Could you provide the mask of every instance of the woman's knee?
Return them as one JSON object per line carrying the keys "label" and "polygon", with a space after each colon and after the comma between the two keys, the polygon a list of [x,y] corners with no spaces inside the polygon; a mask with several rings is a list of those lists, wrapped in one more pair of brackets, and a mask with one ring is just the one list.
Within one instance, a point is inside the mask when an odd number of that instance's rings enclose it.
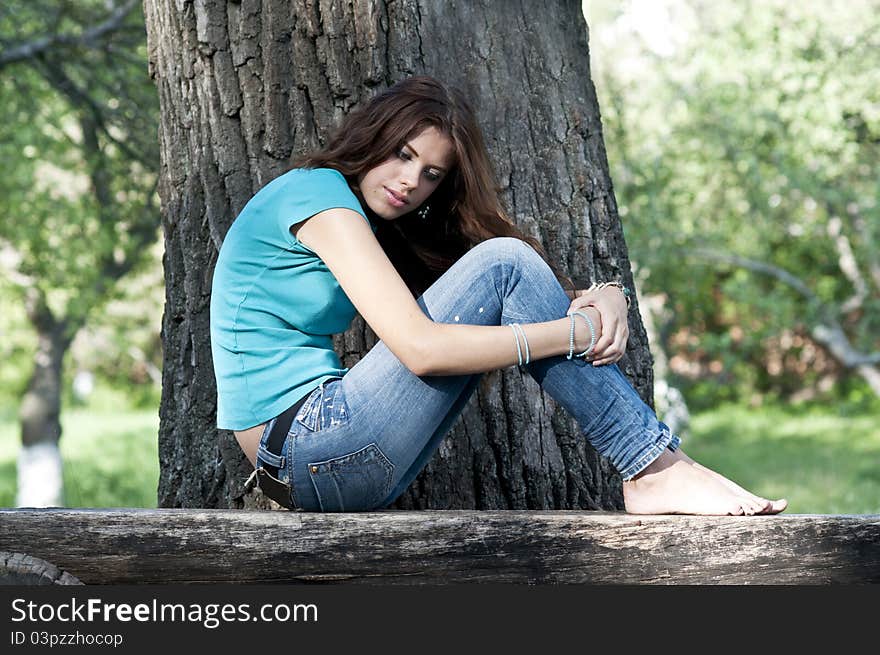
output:
{"label": "woman's knee", "polygon": [[463,267],[457,270],[463,274],[471,276],[479,276],[488,275],[500,281],[526,278],[533,281],[542,280],[555,281],[555,277],[544,259],[526,241],[513,237],[494,237],[479,243],[468,252],[457,265]]}
{"label": "woman's knee", "polygon": [[479,258],[483,261],[497,263],[507,263],[515,266],[525,259],[532,257],[540,258],[536,251],[526,242],[516,237],[494,237],[483,241],[472,248],[469,254]]}

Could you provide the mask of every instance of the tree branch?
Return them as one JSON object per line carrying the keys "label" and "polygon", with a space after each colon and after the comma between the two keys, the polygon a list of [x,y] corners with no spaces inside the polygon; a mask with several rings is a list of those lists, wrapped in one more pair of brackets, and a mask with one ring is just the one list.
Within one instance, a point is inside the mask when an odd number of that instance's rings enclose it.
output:
{"label": "tree branch", "polygon": [[820,303],[821,301],[803,281],[783,269],[767,263],[749,259],[732,253],[728,253],[711,249],[703,249],[699,248],[691,251],[691,255],[701,259],[734,265],[751,271],[769,275],[793,288],[810,302]]}
{"label": "tree branch", "polygon": [[811,303],[819,304],[822,322],[812,327],[811,332],[813,338],[819,343],[825,346],[840,363],[847,368],[856,368],[880,364],[880,352],[867,354],[854,349],[840,324],[831,312],[823,308],[827,305],[801,280],[783,269],[768,263],[753,260],[734,254],[708,249],[694,249],[690,254],[695,257],[710,261],[728,264],[773,277],[794,289]]}
{"label": "tree branch", "polygon": [[827,224],[827,232],[834,242],[838,255],[838,266],[847,279],[851,282],[855,290],[855,294],[841,305],[841,311],[845,313],[862,307],[863,303],[869,292],[867,283],[861,273],[849,239],[843,230],[843,221],[833,211],[829,211],[830,218]]}
{"label": "tree branch", "polygon": [[[133,269],[140,259],[143,249],[153,241],[158,223],[145,219],[132,222],[130,233],[132,241],[128,248],[123,249],[124,256],[118,261],[113,251],[104,252],[99,255],[97,265],[99,272],[91,289],[93,295],[90,302],[81,288],[76,298],[68,307],[76,307],[78,312],[68,311],[69,318],[79,326],[85,322],[85,316],[93,309],[106,299],[115,283]],[[109,176],[98,139],[98,126],[87,115],[80,120],[80,125],[83,135],[83,153],[88,167],[93,192],[97,201],[99,222],[103,225],[111,225],[117,218],[114,212]],[[147,204],[143,211],[146,218],[152,211],[152,190],[147,196]]]}
{"label": "tree branch", "polygon": [[55,34],[17,45],[0,54],[0,70],[7,65],[34,58],[59,46],[84,46],[92,48],[96,48],[104,37],[117,31],[121,28],[125,19],[135,7],[141,4],[141,0],[130,0],[119,6],[102,22],[84,31],[80,34]]}
{"label": "tree branch", "polygon": [[869,278],[873,283],[875,289],[880,290],[880,258],[874,243],[876,238],[869,227],[869,223],[861,214],[857,212],[852,222],[853,228],[866,246],[864,253],[867,259],[867,266],[869,274]]}
{"label": "tree branch", "polygon": [[107,127],[103,110],[86,91],[79,88],[57,63],[41,58],[40,57],[38,69],[44,77],[52,86],[69,100],[73,106],[78,107],[90,113],[96,126],[107,139],[113,142],[129,159],[149,164],[142,155],[136,152],[124,141],[115,138]]}

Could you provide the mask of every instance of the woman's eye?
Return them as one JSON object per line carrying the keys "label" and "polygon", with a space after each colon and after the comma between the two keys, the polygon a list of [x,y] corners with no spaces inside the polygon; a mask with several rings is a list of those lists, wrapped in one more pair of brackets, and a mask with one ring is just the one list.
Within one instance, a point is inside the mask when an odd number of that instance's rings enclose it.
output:
{"label": "woman's eye", "polygon": [[435,172],[429,171],[425,173],[427,179],[432,182],[439,180],[441,176],[437,173]]}
{"label": "woman's eye", "polygon": [[407,160],[407,161],[411,159],[411,157],[406,151],[401,149],[398,153],[398,156],[402,159]]}

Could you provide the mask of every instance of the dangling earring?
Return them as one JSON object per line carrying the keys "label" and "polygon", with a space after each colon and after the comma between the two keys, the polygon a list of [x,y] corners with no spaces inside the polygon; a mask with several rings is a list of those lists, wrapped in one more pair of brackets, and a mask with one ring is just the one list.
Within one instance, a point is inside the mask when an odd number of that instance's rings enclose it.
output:
{"label": "dangling earring", "polygon": [[430,205],[425,205],[417,211],[417,215],[422,221],[427,222],[430,209]]}

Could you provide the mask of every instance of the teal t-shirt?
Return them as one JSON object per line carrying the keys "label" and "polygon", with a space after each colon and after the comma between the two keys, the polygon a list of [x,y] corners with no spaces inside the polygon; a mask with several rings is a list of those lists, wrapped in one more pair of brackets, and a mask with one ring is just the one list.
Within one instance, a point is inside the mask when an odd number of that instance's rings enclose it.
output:
{"label": "teal t-shirt", "polygon": [[210,309],[211,346],[218,393],[217,424],[220,429],[244,430],[274,418],[325,380],[347,373],[333,348],[332,335],[346,331],[357,311],[322,260],[290,232],[291,226],[329,208],[349,208],[369,219],[341,173],[332,169],[293,169],[266,185],[250,200],[232,224],[222,244],[214,272]]}

